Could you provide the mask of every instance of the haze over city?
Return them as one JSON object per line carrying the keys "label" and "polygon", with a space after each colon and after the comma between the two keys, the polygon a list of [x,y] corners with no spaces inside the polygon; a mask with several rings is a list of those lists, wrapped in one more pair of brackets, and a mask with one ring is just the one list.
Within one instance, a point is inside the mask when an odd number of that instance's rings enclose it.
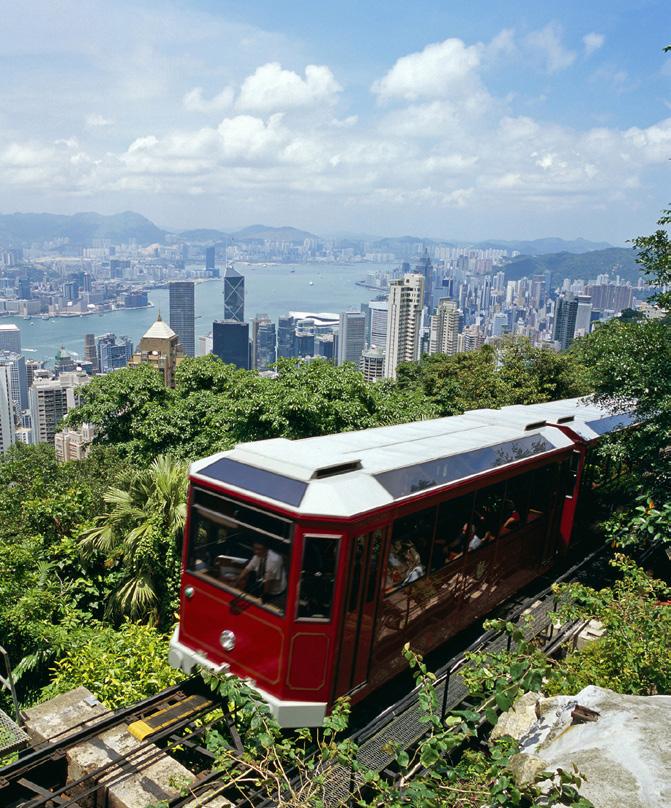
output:
{"label": "haze over city", "polygon": [[20,4],[2,3],[3,43],[0,63],[0,211],[139,211],[166,228],[209,227],[233,229],[260,221],[273,225],[289,224],[324,235],[355,233],[430,236],[447,239],[582,237],[619,244],[650,228],[667,199],[671,124],[671,59],[662,52],[668,8],[664,2],[567,2],[558,10],[530,2],[450,4],[431,2],[341,3],[316,7],[310,3],[231,2],[117,3],[28,0]]}

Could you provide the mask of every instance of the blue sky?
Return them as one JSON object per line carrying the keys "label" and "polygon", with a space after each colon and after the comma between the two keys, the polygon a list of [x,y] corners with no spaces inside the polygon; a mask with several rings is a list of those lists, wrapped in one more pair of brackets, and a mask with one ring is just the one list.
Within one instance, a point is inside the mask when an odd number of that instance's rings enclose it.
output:
{"label": "blue sky", "polygon": [[450,239],[529,238],[552,235],[605,239],[615,243],[653,229],[659,210],[668,203],[671,148],[671,58],[661,51],[671,40],[671,11],[666,2],[452,2],[427,0],[372,2],[284,2],[265,0],[172,3],[89,0],[0,0],[4,44],[0,57],[0,211],[137,210],[165,226],[233,228],[256,222],[293,225],[324,234],[340,231],[436,236]]}

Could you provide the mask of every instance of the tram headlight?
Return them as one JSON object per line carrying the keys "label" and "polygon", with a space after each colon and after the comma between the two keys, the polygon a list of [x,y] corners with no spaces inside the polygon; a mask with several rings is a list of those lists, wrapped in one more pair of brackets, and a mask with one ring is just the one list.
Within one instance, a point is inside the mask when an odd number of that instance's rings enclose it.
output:
{"label": "tram headlight", "polygon": [[230,630],[223,630],[220,635],[220,643],[223,649],[227,651],[231,651],[234,650],[236,643],[236,638],[234,632]]}

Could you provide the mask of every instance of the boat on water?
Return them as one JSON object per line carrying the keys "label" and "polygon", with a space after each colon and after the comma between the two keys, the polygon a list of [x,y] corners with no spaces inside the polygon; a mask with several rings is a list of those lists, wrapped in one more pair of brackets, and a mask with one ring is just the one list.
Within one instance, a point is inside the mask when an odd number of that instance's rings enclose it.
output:
{"label": "boat on water", "polygon": [[309,285],[312,286],[314,285],[314,282],[313,281],[309,281]]}

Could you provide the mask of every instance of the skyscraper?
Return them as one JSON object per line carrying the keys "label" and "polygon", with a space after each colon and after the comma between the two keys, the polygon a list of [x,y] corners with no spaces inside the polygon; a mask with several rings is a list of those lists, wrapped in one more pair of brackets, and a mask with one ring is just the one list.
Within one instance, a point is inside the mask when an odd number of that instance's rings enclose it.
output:
{"label": "skyscraper", "polygon": [[191,357],[195,356],[195,318],[194,285],[193,281],[172,281],[169,285],[169,318],[170,326],[178,337],[184,354]]}
{"label": "skyscraper", "polygon": [[231,266],[228,265],[223,275],[224,285],[224,316],[222,320],[244,322],[244,277]]}
{"label": "skyscraper", "polygon": [[59,380],[35,380],[29,391],[32,429],[34,443],[53,443],[58,423],[68,412],[67,390]]}
{"label": "skyscraper", "polygon": [[424,277],[420,273],[406,274],[403,278],[391,281],[389,287],[389,302],[387,332],[387,346],[384,370],[385,377],[395,378],[398,363],[408,361],[416,361],[419,357],[421,317],[424,295]]}
{"label": "skyscraper", "polygon": [[560,297],[556,303],[554,326],[553,337],[554,341],[558,342],[561,350],[566,350],[571,344],[573,340],[575,332],[576,320],[578,309],[578,301],[570,297]]}
{"label": "skyscraper", "polygon": [[211,246],[206,248],[205,255],[206,260],[205,265],[205,270],[211,270],[215,268],[215,246]]}
{"label": "skyscraper", "polygon": [[293,317],[287,316],[278,318],[277,345],[278,358],[292,358],[296,356],[295,337],[295,322]]}
{"label": "skyscraper", "polygon": [[339,325],[338,354],[338,366],[347,362],[353,362],[359,368],[362,353],[365,347],[366,315],[362,312],[345,312],[340,314]]}
{"label": "skyscraper", "polygon": [[213,347],[212,352],[226,363],[232,364],[241,369],[249,369],[249,324],[233,320],[225,320],[213,322]]}
{"label": "skyscraper", "polygon": [[429,352],[430,354],[441,353],[452,355],[457,353],[459,328],[459,313],[457,305],[454,301],[447,299],[441,299],[436,312],[431,318]]}
{"label": "skyscraper", "polygon": [[384,377],[384,351],[379,348],[373,347],[364,351],[361,358],[361,371],[364,377],[365,381],[372,382]]}
{"label": "skyscraper", "polygon": [[26,361],[24,356],[10,352],[4,351],[0,353],[0,366],[5,366],[9,368],[10,374],[10,387],[11,397],[14,404],[15,412],[19,417],[23,409],[27,409],[29,405],[28,398],[28,387]]}
{"label": "skyscraper", "polygon": [[155,321],[141,339],[137,351],[133,355],[129,363],[130,366],[137,366],[141,364],[147,364],[156,368],[162,373],[164,381],[167,387],[174,387],[174,375],[177,366],[184,356],[177,334],[162,320],[159,312]]}
{"label": "skyscraper", "polygon": [[113,333],[107,333],[98,338],[96,348],[96,356],[97,366],[100,373],[107,373],[127,366],[133,354],[133,343],[125,336],[118,337]]}
{"label": "skyscraper", "polygon": [[21,354],[21,332],[18,326],[11,324],[0,324],[0,350],[11,351],[18,354]]}
{"label": "skyscraper", "polygon": [[386,350],[387,338],[388,301],[370,301],[369,305],[370,319],[370,332],[368,338],[368,343],[370,347],[374,346],[382,350]]}
{"label": "skyscraper", "polygon": [[269,318],[267,314],[261,314],[252,320],[252,367],[260,371],[266,370],[277,361],[276,335],[276,326]]}
{"label": "skyscraper", "polygon": [[431,293],[433,285],[433,268],[427,248],[425,247],[419,262],[416,266],[416,273],[422,275],[424,279],[423,298],[422,305],[431,308]]}
{"label": "skyscraper", "polygon": [[583,336],[589,333],[591,328],[592,306],[591,297],[588,295],[576,295],[577,307],[574,337]]}
{"label": "skyscraper", "polygon": [[95,374],[99,369],[98,358],[96,348],[95,334],[84,334],[84,351],[83,356],[85,361],[91,362]]}
{"label": "skyscraper", "polygon": [[16,441],[14,409],[14,405],[12,399],[12,392],[11,369],[8,365],[0,366],[0,452],[5,453]]}

